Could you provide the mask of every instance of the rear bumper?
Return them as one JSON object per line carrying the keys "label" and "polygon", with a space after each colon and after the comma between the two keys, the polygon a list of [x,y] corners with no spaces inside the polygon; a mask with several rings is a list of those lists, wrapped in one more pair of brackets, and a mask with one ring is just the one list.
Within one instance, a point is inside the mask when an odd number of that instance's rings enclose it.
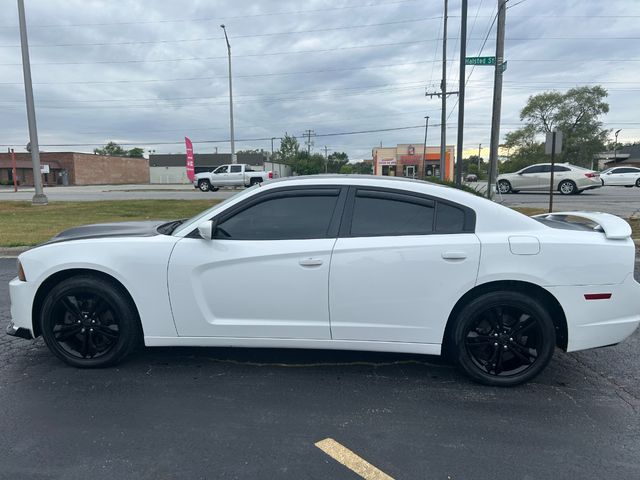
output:
{"label": "rear bumper", "polygon": [[[567,351],[574,351],[606,346],[619,343],[631,335],[637,328],[640,323],[640,284],[636,282],[630,272],[623,283],[614,285],[547,287],[563,307],[567,321],[568,339]],[[608,299],[592,300],[585,300],[585,294],[610,293],[612,297]]]}

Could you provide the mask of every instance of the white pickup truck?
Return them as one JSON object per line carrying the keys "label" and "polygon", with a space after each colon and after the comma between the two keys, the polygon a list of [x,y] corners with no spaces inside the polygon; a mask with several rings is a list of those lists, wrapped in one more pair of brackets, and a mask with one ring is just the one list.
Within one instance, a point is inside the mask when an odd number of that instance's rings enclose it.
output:
{"label": "white pickup truck", "polygon": [[194,187],[204,192],[211,190],[215,191],[222,186],[243,186],[248,187],[267,180],[273,178],[272,172],[259,171],[255,171],[245,164],[226,164],[218,167],[211,172],[205,172],[196,174],[193,181]]}

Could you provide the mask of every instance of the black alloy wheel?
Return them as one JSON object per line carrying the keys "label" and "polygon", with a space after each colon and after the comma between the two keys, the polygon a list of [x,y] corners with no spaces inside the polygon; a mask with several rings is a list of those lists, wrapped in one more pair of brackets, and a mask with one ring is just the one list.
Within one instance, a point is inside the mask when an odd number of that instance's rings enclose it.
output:
{"label": "black alloy wheel", "polygon": [[464,307],[458,319],[453,338],[455,357],[459,366],[474,380],[487,385],[512,386],[526,382],[542,371],[551,359],[555,346],[555,328],[549,315],[538,301],[518,292],[493,292],[477,298]]}
{"label": "black alloy wheel", "polygon": [[65,362],[77,367],[101,367],[115,364],[131,352],[138,343],[139,329],[135,312],[127,298],[111,283],[95,277],[83,275],[66,279],[52,289],[46,297],[41,310],[41,324],[43,337],[50,350]]}

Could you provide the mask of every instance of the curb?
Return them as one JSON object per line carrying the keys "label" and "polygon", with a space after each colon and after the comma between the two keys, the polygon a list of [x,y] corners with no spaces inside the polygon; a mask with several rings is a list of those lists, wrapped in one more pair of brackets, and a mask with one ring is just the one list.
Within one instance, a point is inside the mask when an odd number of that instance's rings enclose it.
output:
{"label": "curb", "polygon": [[22,253],[32,248],[33,247],[27,246],[24,246],[20,247],[0,247],[0,257],[16,257]]}

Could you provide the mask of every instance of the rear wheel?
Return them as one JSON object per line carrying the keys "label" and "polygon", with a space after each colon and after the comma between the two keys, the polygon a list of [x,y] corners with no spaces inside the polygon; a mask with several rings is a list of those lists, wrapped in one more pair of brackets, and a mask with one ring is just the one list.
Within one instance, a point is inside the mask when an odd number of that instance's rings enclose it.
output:
{"label": "rear wheel", "polygon": [[485,385],[504,386],[513,386],[529,381],[541,372],[549,362],[553,354],[555,346],[555,331],[553,321],[542,305],[537,300],[518,292],[500,291],[485,294],[469,302],[461,311],[452,330],[452,337],[450,341],[454,358],[459,367],[472,379]]}
{"label": "rear wheel", "polygon": [[564,180],[559,184],[558,189],[562,195],[566,195],[575,194],[577,190],[577,186],[576,185],[573,181],[569,180]]}
{"label": "rear wheel", "polygon": [[116,364],[128,355],[139,344],[140,332],[137,314],[129,299],[112,283],[93,276],[80,275],[63,280],[49,292],[44,301],[40,313],[41,331],[46,344],[53,353],[65,362],[73,366],[83,368],[98,368]]}
{"label": "rear wheel", "polygon": [[200,179],[198,183],[198,187],[201,191],[205,192],[209,191],[211,187],[209,181],[205,179],[201,180]]}
{"label": "rear wheel", "polygon": [[498,183],[498,191],[502,194],[506,194],[511,192],[512,191],[512,187],[509,181],[505,180],[499,180]]}
{"label": "rear wheel", "polygon": [[259,178],[251,178],[250,181],[249,187],[250,185],[250,187],[255,185],[261,182]]}

